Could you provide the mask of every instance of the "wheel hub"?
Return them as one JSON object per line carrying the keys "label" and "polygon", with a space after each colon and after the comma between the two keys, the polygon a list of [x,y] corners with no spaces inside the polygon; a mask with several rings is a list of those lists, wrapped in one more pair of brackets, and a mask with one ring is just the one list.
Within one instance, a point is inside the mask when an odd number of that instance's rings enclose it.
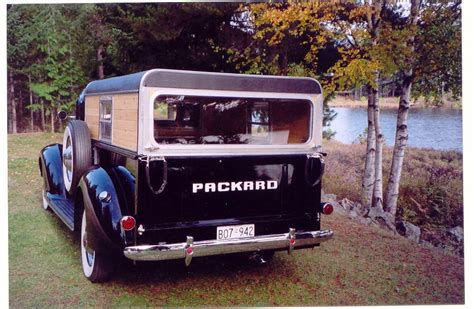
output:
{"label": "wheel hub", "polygon": [[72,157],[72,145],[69,137],[67,138],[66,147],[63,152],[63,162],[66,173],[67,178],[70,182],[72,178],[72,171],[73,167],[72,162],[73,158]]}

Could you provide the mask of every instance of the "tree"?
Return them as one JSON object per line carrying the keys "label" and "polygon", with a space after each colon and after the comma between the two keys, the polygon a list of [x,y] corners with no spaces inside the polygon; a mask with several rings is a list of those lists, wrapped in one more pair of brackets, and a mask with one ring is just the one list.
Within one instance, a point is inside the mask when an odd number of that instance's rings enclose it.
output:
{"label": "tree", "polygon": [[[131,73],[152,68],[167,68],[235,72],[235,67],[227,62],[226,54],[214,47],[222,45],[238,31],[231,25],[231,18],[238,4],[226,3],[204,4],[149,3],[145,4],[77,4],[45,5],[8,5],[8,59],[9,77],[8,94],[10,131],[17,127],[15,121],[17,117],[10,116],[17,111],[23,113],[19,105],[24,101],[31,89],[29,108],[31,121],[33,121],[33,113],[38,110],[42,113],[41,118],[44,125],[45,114],[53,116],[58,108],[69,108],[71,103],[89,80]],[[49,117],[52,129],[55,124],[55,118]]]}
{"label": "tree", "polygon": [[[25,82],[22,78],[26,77],[26,88],[29,95],[29,103],[31,128],[33,128],[34,111],[41,110],[42,126],[44,130],[44,116],[45,110],[50,114],[51,130],[54,131],[55,121],[55,115],[58,108],[63,108],[67,109],[71,107],[78,88],[84,83],[84,75],[76,59],[74,52],[76,45],[73,41],[74,29],[69,27],[77,17],[77,12],[72,6],[56,5],[10,5],[8,13],[8,28],[9,42],[8,51],[9,73],[9,89],[13,90],[16,84],[23,89]],[[34,97],[38,98],[38,103],[34,103]],[[17,117],[11,117],[14,121]],[[19,99],[23,99],[14,94]]]}
{"label": "tree", "polygon": [[[23,75],[27,77],[30,82],[31,78],[31,72],[29,72],[28,68],[31,64],[30,52],[34,36],[27,30],[31,27],[30,17],[32,16],[32,13],[27,7],[21,7],[10,5],[8,8],[8,15],[7,24],[8,28],[7,41],[8,82],[8,100],[10,104],[11,117],[9,117],[10,131],[14,133],[18,132],[17,123],[17,104],[16,106],[17,95],[15,92],[15,77],[19,75]],[[30,107],[32,104],[32,99],[30,95]],[[31,90],[31,84],[29,81],[29,87]]]}
{"label": "tree", "polygon": [[42,10],[34,17],[34,22],[36,29],[36,37],[35,42],[42,57],[40,61],[33,66],[36,70],[38,78],[36,82],[32,85],[33,90],[40,98],[49,102],[49,109],[51,124],[51,131],[55,132],[55,115],[60,108],[70,109],[74,102],[74,85],[81,83],[84,77],[77,63],[73,57],[73,51],[71,39],[71,35],[66,26],[70,18],[69,14],[75,14],[68,9],[68,7],[56,5],[49,5],[47,10]]}
{"label": "tree", "polygon": [[105,50],[104,67],[109,71],[108,75],[119,75],[154,68],[161,68],[232,72],[236,70],[227,64],[224,55],[214,48],[231,36],[233,29],[230,25],[230,19],[238,5],[230,3],[216,3],[212,4],[192,3],[185,4],[169,3],[136,3],[134,4],[102,4],[98,6],[106,24],[111,28],[111,39]]}
{"label": "tree", "polygon": [[382,154],[384,138],[380,125],[379,82],[381,77],[394,75],[394,67],[390,51],[384,47],[383,38],[384,21],[392,5],[390,1],[377,1],[357,2],[353,1],[336,5],[336,13],[331,23],[333,31],[339,39],[339,51],[343,57],[330,69],[334,74],[333,82],[341,89],[345,89],[354,87],[359,88],[364,85],[368,88],[367,127],[367,141],[364,171],[362,181],[362,191],[363,203],[369,215],[375,217],[383,217],[383,191]]}
{"label": "tree", "polygon": [[338,53],[330,32],[326,25],[331,18],[332,12],[328,8],[331,4],[317,1],[311,2],[302,2],[291,1],[287,2],[263,3],[242,6],[234,16],[233,23],[235,27],[241,30],[245,35],[242,40],[233,40],[230,46],[226,46],[227,52],[230,56],[229,61],[235,64],[239,71],[249,73],[259,74],[292,75],[320,76],[338,60]]}
{"label": "tree", "polygon": [[[321,83],[324,89],[324,125],[328,125],[336,115],[334,111],[329,108],[327,104],[333,95],[334,89],[330,87],[329,78],[325,75],[327,71],[339,58],[335,40],[326,24],[332,19],[332,3],[315,1],[311,2],[304,2],[291,1],[287,2],[262,3],[243,5],[235,13],[232,18],[232,26],[240,31],[240,35],[234,35],[227,45],[217,47],[218,50],[224,51],[229,55],[228,62],[233,64],[239,72],[250,74],[262,74],[316,77]],[[336,133],[326,129],[323,133],[324,138],[329,139]]]}
{"label": "tree", "polygon": [[461,75],[461,23],[460,19],[461,7],[461,1],[431,1],[411,0],[410,14],[404,19],[402,26],[396,25],[399,29],[392,29],[392,36],[398,32],[403,31],[400,36],[403,37],[403,44],[394,40],[393,49],[399,50],[398,66],[402,74],[402,84],[397,117],[396,134],[386,196],[385,211],[395,218],[397,211],[397,205],[399,189],[405,150],[407,146],[408,134],[408,113],[410,105],[411,91],[413,84],[417,87],[419,93],[429,94],[434,92],[437,97],[445,88],[451,91],[456,95],[460,95]]}
{"label": "tree", "polygon": [[[412,86],[414,85],[419,94],[441,93],[445,90],[449,90],[455,95],[459,94],[461,72],[460,53],[460,1],[451,1],[445,0],[431,1],[411,0],[409,7],[394,1],[377,1],[357,2],[347,15],[335,15],[344,17],[333,21],[334,30],[347,38],[341,41],[340,50],[342,58],[333,68],[336,81],[340,87],[354,87],[366,82],[369,88],[368,113],[368,135],[363,187],[364,203],[370,205],[368,216],[384,221],[388,227],[394,230],[397,210],[397,200],[405,150],[408,137],[408,114]],[[384,204],[382,197],[382,168],[381,164],[383,136],[378,128],[378,81],[381,76],[396,76],[401,82],[401,92],[397,117],[396,139],[392,157],[392,161]]]}

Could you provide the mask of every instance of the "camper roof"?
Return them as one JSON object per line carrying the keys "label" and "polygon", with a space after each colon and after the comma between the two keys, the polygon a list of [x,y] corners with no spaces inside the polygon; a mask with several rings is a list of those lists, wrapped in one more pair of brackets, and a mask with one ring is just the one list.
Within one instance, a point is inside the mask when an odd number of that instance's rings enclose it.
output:
{"label": "camper roof", "polygon": [[273,92],[290,93],[321,94],[321,86],[315,79],[304,77],[270,76],[258,75],[237,74],[190,71],[159,69],[154,69],[137,73],[90,82],[84,91],[85,95],[90,95],[138,92],[141,87],[152,87],[217,90],[238,91]]}

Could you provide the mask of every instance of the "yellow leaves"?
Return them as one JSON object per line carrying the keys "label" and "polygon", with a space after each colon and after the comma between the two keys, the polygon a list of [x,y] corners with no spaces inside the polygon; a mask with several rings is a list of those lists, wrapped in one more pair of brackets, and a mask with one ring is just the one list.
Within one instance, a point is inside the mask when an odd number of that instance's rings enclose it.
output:
{"label": "yellow leaves", "polygon": [[293,38],[304,41],[302,45],[313,44],[319,46],[323,46],[326,42],[331,33],[322,25],[331,18],[331,11],[323,8],[329,4],[323,1],[306,1],[302,2],[296,1],[289,1],[285,3],[264,3],[252,4],[248,6],[248,11],[252,18],[255,28],[253,38],[258,41],[263,41],[271,47],[277,47],[288,43],[288,39]]}
{"label": "yellow leaves", "polygon": [[374,77],[376,72],[380,71],[381,67],[380,63],[376,61],[372,61],[367,59],[356,58],[348,61],[341,60],[333,67],[334,79],[334,83],[337,83],[338,89],[346,89],[360,86],[366,84],[373,86],[375,86],[375,81]]}
{"label": "yellow leaves", "polygon": [[349,18],[353,20],[356,19],[358,19],[365,18],[365,17],[367,13],[367,7],[365,6],[358,6],[349,11]]}

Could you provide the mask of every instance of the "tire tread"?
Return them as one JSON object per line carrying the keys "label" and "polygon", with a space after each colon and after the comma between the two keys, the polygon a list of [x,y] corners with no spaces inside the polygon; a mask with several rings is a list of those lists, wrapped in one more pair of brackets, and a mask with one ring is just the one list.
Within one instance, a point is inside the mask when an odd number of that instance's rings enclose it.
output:
{"label": "tire tread", "polygon": [[71,196],[75,194],[79,181],[83,174],[92,164],[92,151],[90,133],[87,125],[84,121],[78,120],[72,120],[68,123],[68,127],[70,131],[70,136],[73,149],[73,173],[71,182],[71,186],[68,192]]}

